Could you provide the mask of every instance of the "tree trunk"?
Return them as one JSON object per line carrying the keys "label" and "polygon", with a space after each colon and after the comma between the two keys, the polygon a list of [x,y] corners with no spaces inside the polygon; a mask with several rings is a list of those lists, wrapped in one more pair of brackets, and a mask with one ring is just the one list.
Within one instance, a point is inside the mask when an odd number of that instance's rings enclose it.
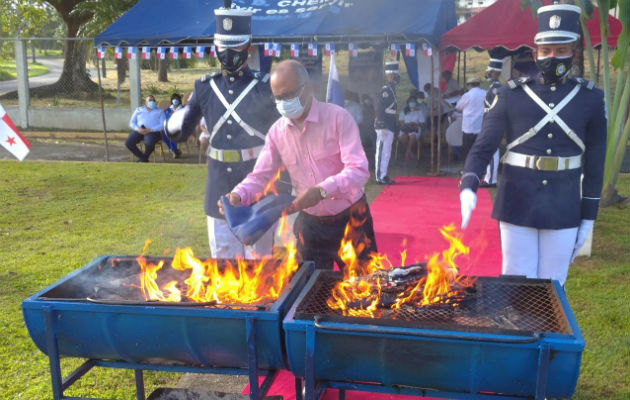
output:
{"label": "tree trunk", "polygon": [[32,63],[36,63],[37,62],[36,58],[36,54],[35,47],[31,42],[31,49],[32,59]]}
{"label": "tree trunk", "polygon": [[[106,78],[106,67],[105,58],[103,58],[99,61],[101,61],[101,65],[102,77],[105,78]],[[98,63],[98,60],[97,61]]]}
{"label": "tree trunk", "polygon": [[168,60],[163,59],[165,60],[160,59],[158,62],[158,81],[161,82],[168,82],[168,73],[167,75],[168,69]]}

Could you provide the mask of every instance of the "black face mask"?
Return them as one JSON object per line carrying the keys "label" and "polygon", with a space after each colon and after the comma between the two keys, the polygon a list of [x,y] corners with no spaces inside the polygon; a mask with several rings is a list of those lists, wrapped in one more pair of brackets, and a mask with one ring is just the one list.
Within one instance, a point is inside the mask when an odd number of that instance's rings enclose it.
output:
{"label": "black face mask", "polygon": [[246,48],[242,50],[236,50],[229,48],[223,50],[218,52],[218,57],[223,69],[227,70],[228,72],[233,73],[239,70],[246,61],[248,57],[248,49]]}
{"label": "black face mask", "polygon": [[572,64],[572,56],[567,57],[550,57],[542,59],[538,59],[536,62],[537,67],[546,83],[550,84],[557,83],[562,79],[567,76]]}

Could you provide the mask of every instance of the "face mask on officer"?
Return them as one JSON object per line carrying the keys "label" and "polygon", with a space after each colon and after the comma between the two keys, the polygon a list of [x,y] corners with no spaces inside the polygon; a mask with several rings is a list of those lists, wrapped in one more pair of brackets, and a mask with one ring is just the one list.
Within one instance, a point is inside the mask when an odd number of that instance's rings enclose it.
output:
{"label": "face mask on officer", "polygon": [[275,101],[277,110],[281,115],[290,119],[295,119],[300,117],[304,111],[304,107],[300,101],[300,97],[303,92],[305,86],[302,86],[298,93],[295,97],[288,99],[276,99]]}
{"label": "face mask on officer", "polygon": [[537,67],[546,83],[556,83],[568,75],[572,65],[573,55],[566,57],[555,57],[537,58],[536,63]]}
{"label": "face mask on officer", "polygon": [[249,45],[240,50],[231,48],[224,48],[218,50],[218,57],[223,69],[231,73],[238,71],[245,63],[248,57],[248,51]]}

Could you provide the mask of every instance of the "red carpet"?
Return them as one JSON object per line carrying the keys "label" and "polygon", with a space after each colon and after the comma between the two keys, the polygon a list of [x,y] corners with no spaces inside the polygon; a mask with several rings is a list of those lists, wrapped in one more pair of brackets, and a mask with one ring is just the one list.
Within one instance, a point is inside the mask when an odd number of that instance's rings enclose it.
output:
{"label": "red carpet", "polygon": [[[454,178],[410,177],[396,177],[396,185],[386,186],[371,205],[371,211],[373,216],[378,249],[380,253],[388,255],[391,262],[396,266],[400,265],[400,251],[407,247],[407,265],[415,261],[424,261],[435,252],[440,252],[448,248],[448,242],[441,236],[439,228],[452,223],[459,228],[461,221],[458,180]],[[456,259],[461,274],[472,275],[497,276],[501,270],[501,260],[500,241],[497,222],[490,218],[492,206],[491,199],[486,189],[479,189],[478,194],[478,201],[470,222],[462,237],[464,245],[470,248],[470,253],[467,257],[461,256]],[[289,371],[280,371],[267,395],[282,395],[285,400],[295,400],[294,377]],[[425,399],[429,398],[347,391],[345,398],[349,400],[400,400]],[[327,390],[323,400],[337,400],[337,391]],[[242,393],[250,393],[248,385]]]}

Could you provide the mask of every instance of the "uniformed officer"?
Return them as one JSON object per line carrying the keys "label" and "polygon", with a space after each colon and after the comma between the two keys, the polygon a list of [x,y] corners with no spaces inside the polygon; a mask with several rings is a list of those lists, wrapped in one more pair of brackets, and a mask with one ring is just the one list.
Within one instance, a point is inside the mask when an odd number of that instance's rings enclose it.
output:
{"label": "uniformed officer", "polygon": [[238,255],[250,258],[270,253],[273,240],[273,229],[269,230],[255,245],[244,247],[230,231],[224,218],[219,213],[217,203],[221,195],[228,193],[252,170],[257,157],[263,146],[267,130],[278,117],[268,81],[268,75],[262,75],[249,69],[247,62],[251,49],[251,11],[231,9],[227,6],[215,10],[217,30],[214,39],[222,71],[207,75],[195,82],[193,94],[181,116],[175,120],[171,117],[167,128],[177,141],[184,141],[192,134],[203,115],[210,134],[207,154],[209,158],[204,210],[207,216],[209,240],[212,256],[218,258],[233,258]]}
{"label": "uniformed officer", "polygon": [[[484,111],[487,112],[490,108],[494,99],[498,93],[499,89],[502,85],[499,79],[502,70],[503,60],[495,49],[489,51],[490,58],[488,66],[486,70],[486,77],[489,82],[489,85],[484,103]],[[493,154],[487,167],[485,175],[482,182],[479,185],[479,187],[496,187],[498,175],[498,167],[500,154],[498,148]]]}
{"label": "uniformed officer", "polygon": [[562,4],[542,7],[538,10],[538,32],[535,37],[536,49],[533,55],[540,73],[537,79],[520,78],[499,89],[485,117],[482,133],[474,145],[466,161],[461,183],[462,228],[466,227],[476,203],[476,192],[481,175],[505,133],[507,141],[507,150],[502,159],[504,166],[495,201],[493,215],[500,223],[504,274],[526,275],[531,278],[550,278],[565,282],[569,265],[591,231],[597,214],[603,178],[606,140],[606,118],[603,92],[581,78],[568,78],[572,61],[576,56],[575,45],[578,35],[580,7]]}
{"label": "uniformed officer", "polygon": [[386,84],[382,87],[377,106],[377,112],[374,127],[377,135],[375,155],[375,176],[377,184],[393,184],[396,182],[387,175],[388,168],[397,120],[397,101],[395,87],[400,81],[399,68],[399,63],[395,61],[386,62],[385,69]]}

